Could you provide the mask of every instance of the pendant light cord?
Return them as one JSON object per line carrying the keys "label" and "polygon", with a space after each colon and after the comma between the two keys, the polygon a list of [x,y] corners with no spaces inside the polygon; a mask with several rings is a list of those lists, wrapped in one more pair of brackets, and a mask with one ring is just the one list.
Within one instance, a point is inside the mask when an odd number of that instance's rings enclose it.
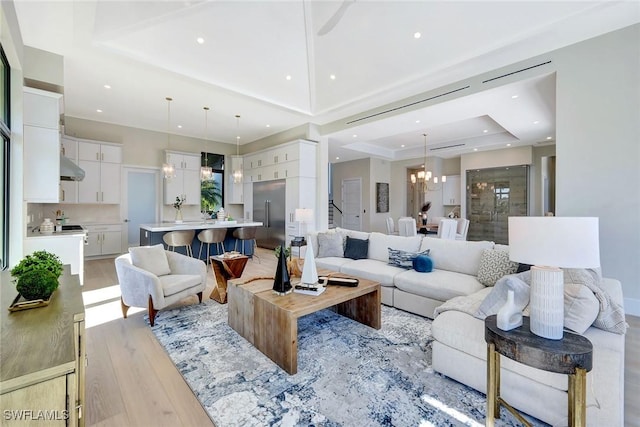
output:
{"label": "pendant light cord", "polygon": [[172,99],[171,97],[166,97],[168,107],[167,120],[167,149],[170,150],[170,107]]}
{"label": "pendant light cord", "polygon": [[240,115],[236,115],[237,123],[237,127],[236,146],[236,155],[239,156],[239,138],[240,140],[239,131],[239,125]]}

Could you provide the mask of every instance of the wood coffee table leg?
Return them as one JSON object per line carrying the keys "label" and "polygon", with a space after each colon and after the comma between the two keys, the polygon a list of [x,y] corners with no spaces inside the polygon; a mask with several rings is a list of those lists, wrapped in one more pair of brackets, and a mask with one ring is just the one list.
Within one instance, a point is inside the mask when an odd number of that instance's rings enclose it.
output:
{"label": "wood coffee table leg", "polygon": [[290,312],[284,310],[275,305],[256,297],[254,301],[254,346],[268,357],[284,370],[288,373],[292,375],[297,373],[297,318],[293,317]]}
{"label": "wood coffee table leg", "polygon": [[358,297],[353,299],[336,305],[335,311],[341,315],[352,319],[358,322],[376,329],[381,329],[381,291],[377,290]]}

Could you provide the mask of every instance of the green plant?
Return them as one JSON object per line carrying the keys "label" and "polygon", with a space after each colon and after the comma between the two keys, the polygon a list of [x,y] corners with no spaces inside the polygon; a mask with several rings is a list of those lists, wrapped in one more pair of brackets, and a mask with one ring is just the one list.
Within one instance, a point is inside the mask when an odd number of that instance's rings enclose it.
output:
{"label": "green plant", "polygon": [[26,273],[35,270],[46,270],[52,273],[56,279],[62,274],[63,269],[63,265],[58,256],[52,253],[42,250],[44,251],[36,251],[22,259],[11,271],[11,275],[18,280]]}
{"label": "green plant", "polygon": [[181,196],[176,196],[176,199],[174,203],[173,202],[173,207],[178,210],[180,210],[182,205],[185,200],[185,198],[184,196],[180,197]]}
{"label": "green plant", "polygon": [[220,188],[220,184],[218,181],[212,179],[201,182],[201,205],[202,209],[207,211],[212,212],[216,211],[218,206],[222,205],[222,192]]}
{"label": "green plant", "polygon": [[[278,258],[279,258],[281,250],[281,246],[277,246],[274,250],[275,257]],[[285,248],[285,258],[289,258],[291,253],[291,249],[289,246]]]}
{"label": "green plant", "polygon": [[18,292],[27,300],[48,299],[57,288],[59,284],[57,276],[49,270],[43,269],[35,269],[25,272],[20,276],[16,287]]}

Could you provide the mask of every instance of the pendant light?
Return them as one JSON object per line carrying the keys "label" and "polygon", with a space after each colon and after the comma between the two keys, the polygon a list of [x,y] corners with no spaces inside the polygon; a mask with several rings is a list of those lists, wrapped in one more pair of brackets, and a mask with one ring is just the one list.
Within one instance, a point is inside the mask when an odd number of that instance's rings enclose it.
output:
{"label": "pendant light", "polygon": [[[209,153],[205,152],[205,166],[201,166],[200,173],[200,180],[205,181],[210,180],[213,174],[212,172],[212,168],[208,166],[208,154]],[[209,107],[203,107],[205,114],[205,140],[207,139],[208,119],[208,115]]]}
{"label": "pendant light", "polygon": [[[238,168],[238,169],[234,170],[232,174],[234,184],[235,183],[241,183],[242,181],[243,174],[242,169]],[[237,126],[236,147],[236,156],[240,157],[239,156],[239,142],[240,138],[239,133],[239,127],[240,115],[236,115]]]}
{"label": "pendant light", "polygon": [[[171,179],[175,177],[176,173],[174,165],[168,161],[169,155],[165,153],[165,163],[163,163],[162,168],[163,175],[165,179]],[[166,98],[168,108],[167,121],[167,150],[170,150],[170,107],[172,99],[173,98],[167,97]]]}
{"label": "pendant light", "polygon": [[[428,183],[433,177],[433,184],[438,184],[440,180],[442,183],[446,182],[446,176],[443,175],[440,179],[436,176],[433,176],[431,171],[427,170],[427,134],[425,133],[423,134],[424,140],[424,161],[423,170],[417,172],[417,181],[420,183],[422,191],[425,195],[425,202],[426,200],[426,195],[427,191],[437,191],[436,187],[429,188]],[[411,178],[411,182],[413,183],[417,182],[415,177],[412,173]]]}

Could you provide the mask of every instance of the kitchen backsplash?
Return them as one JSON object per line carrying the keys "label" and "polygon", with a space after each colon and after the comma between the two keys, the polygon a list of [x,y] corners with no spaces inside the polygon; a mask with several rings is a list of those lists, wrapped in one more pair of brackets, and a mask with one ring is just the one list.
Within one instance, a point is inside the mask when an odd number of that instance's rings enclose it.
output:
{"label": "kitchen backsplash", "polygon": [[40,225],[44,218],[50,218],[55,222],[57,210],[64,211],[64,215],[67,219],[67,223],[77,224],[90,223],[120,223],[120,205],[75,204],[49,204],[27,203],[27,218],[28,226]]}

